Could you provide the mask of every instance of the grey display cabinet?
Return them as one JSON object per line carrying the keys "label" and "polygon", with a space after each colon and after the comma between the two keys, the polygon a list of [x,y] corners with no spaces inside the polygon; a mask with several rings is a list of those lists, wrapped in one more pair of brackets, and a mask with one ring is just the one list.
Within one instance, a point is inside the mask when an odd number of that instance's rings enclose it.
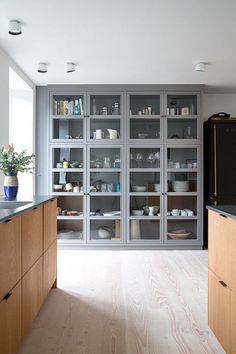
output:
{"label": "grey display cabinet", "polygon": [[130,86],[82,85],[73,87],[59,86],[49,87],[49,148],[50,152],[49,171],[49,192],[58,196],[58,242],[63,245],[77,245],[90,247],[183,248],[202,248],[202,180],[200,87],[146,86],[140,85]]}

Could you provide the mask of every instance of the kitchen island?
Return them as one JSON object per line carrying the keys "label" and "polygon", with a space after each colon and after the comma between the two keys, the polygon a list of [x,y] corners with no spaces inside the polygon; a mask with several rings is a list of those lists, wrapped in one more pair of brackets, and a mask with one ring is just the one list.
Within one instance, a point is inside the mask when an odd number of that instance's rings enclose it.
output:
{"label": "kitchen island", "polygon": [[227,353],[236,354],[236,266],[236,206],[208,206],[208,226],[209,270],[209,288],[208,292],[209,296],[208,305],[208,324]]}
{"label": "kitchen island", "polygon": [[54,196],[37,196],[27,201],[21,200],[7,201],[0,198],[0,320],[0,352],[6,354],[16,354],[24,337],[28,332],[43,303],[52,287],[56,287],[56,258],[57,251],[56,240],[56,214],[57,202]]}

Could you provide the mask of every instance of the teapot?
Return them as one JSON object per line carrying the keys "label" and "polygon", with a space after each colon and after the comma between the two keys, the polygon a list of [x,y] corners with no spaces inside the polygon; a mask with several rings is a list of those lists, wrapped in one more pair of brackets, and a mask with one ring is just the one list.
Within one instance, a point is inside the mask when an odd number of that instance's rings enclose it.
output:
{"label": "teapot", "polygon": [[109,138],[112,139],[117,139],[118,134],[117,130],[111,129],[107,129],[107,130],[109,133]]}

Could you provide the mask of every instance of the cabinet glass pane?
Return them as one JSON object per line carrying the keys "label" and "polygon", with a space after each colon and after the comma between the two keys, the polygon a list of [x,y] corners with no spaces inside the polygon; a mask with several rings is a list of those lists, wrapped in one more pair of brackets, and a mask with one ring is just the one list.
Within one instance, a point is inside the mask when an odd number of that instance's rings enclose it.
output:
{"label": "cabinet glass pane", "polygon": [[129,224],[130,232],[130,240],[137,240],[135,241],[142,240],[160,240],[160,221],[158,220],[130,220]]}
{"label": "cabinet glass pane", "polygon": [[61,94],[63,95],[53,95],[52,112],[53,115],[61,115],[66,116],[79,115],[83,115],[84,111],[84,107],[83,96],[81,95],[65,95]]}
{"label": "cabinet glass pane", "polygon": [[109,146],[110,147],[104,148],[98,148],[98,147],[90,149],[90,168],[121,168],[121,162],[120,149],[118,148],[113,148]]}
{"label": "cabinet glass pane", "polygon": [[140,217],[151,216],[160,216],[160,197],[158,196],[131,196],[130,199],[130,216]]}
{"label": "cabinet glass pane", "polygon": [[167,239],[170,240],[176,240],[193,239],[197,240],[197,220],[168,220],[167,225]]}
{"label": "cabinet glass pane", "polygon": [[189,218],[187,217],[197,216],[197,197],[195,196],[168,196],[167,203],[167,208],[168,216],[179,217],[184,217]]}
{"label": "cabinet glass pane", "polygon": [[110,216],[111,217],[116,216],[120,216],[120,197],[114,196],[91,196],[90,199],[90,216],[102,216],[106,217]]}
{"label": "cabinet glass pane", "polygon": [[170,139],[197,139],[197,119],[188,119],[184,118],[176,119],[167,118],[167,138]]}
{"label": "cabinet glass pane", "polygon": [[130,115],[160,115],[160,96],[158,95],[130,95]]}
{"label": "cabinet glass pane", "polygon": [[52,126],[53,134],[52,138],[55,139],[62,140],[79,139],[83,139],[83,120],[81,119],[75,119],[57,118],[59,119],[54,118],[52,121],[53,127]]}
{"label": "cabinet glass pane", "polygon": [[120,192],[120,173],[118,172],[91,172],[90,175],[90,191],[93,192],[111,193],[116,192]]}
{"label": "cabinet glass pane", "polygon": [[83,216],[83,197],[77,196],[79,197],[69,196],[59,196],[57,200],[57,215],[63,217],[70,217]]}
{"label": "cabinet glass pane", "polygon": [[167,95],[167,115],[196,115],[198,114],[197,109],[197,95],[182,95],[170,94],[172,95]]}
{"label": "cabinet glass pane", "polygon": [[105,118],[107,119],[102,119],[98,118],[100,119],[90,119],[90,139],[92,139],[98,141],[103,139],[110,140],[115,140],[120,139],[120,119],[113,119]]}
{"label": "cabinet glass pane", "polygon": [[120,95],[91,95],[90,98],[90,115],[120,115],[120,106],[121,102]]}
{"label": "cabinet glass pane", "polygon": [[119,220],[106,220],[102,219],[104,220],[90,220],[90,240],[98,240],[100,241],[105,240],[103,241],[112,240],[117,241],[121,240],[121,221]]}
{"label": "cabinet glass pane", "polygon": [[160,168],[160,148],[131,148],[130,151],[130,157],[129,155],[130,163],[130,168]]}
{"label": "cabinet glass pane", "polygon": [[168,168],[179,168],[197,168],[197,149],[195,148],[181,148],[175,147],[173,148],[168,148],[167,150]]}
{"label": "cabinet glass pane", "polygon": [[83,192],[83,173],[81,172],[53,172],[53,191],[56,192],[73,192],[77,193],[79,192]]}
{"label": "cabinet glass pane", "polygon": [[195,172],[168,172],[168,192],[175,192],[179,193],[186,192],[197,192],[197,173]]}
{"label": "cabinet glass pane", "polygon": [[134,193],[141,192],[160,192],[160,172],[131,172],[130,175],[130,192],[136,192]]}
{"label": "cabinet glass pane", "polygon": [[160,120],[158,119],[147,119],[149,118],[142,119],[136,119],[132,118],[131,120],[130,118],[130,139],[160,139]]}
{"label": "cabinet glass pane", "polygon": [[60,240],[59,244],[60,243],[69,243],[75,241],[83,240],[83,221],[81,220],[58,220],[57,225],[57,229],[58,229],[57,234],[58,240]]}
{"label": "cabinet glass pane", "polygon": [[83,168],[83,149],[81,148],[61,147],[63,148],[53,148],[53,168]]}

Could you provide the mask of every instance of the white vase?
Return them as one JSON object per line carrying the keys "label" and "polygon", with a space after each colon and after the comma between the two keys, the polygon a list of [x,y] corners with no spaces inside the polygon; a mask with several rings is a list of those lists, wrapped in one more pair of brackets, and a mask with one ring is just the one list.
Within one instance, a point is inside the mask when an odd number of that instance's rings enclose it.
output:
{"label": "white vase", "polygon": [[140,239],[141,238],[140,221],[138,220],[131,220],[130,223],[130,236],[132,240],[136,239]]}

